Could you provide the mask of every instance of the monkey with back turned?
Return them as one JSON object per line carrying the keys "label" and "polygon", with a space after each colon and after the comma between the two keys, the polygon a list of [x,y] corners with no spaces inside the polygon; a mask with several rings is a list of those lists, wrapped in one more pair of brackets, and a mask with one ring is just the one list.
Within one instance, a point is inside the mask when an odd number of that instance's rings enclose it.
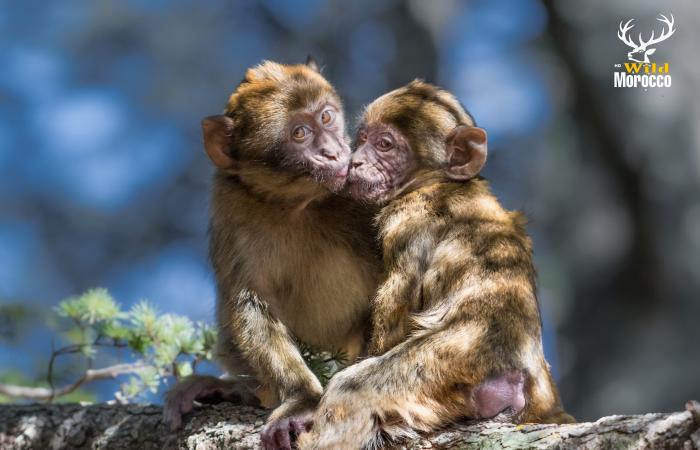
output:
{"label": "monkey with back turned", "polygon": [[382,242],[385,276],[373,300],[371,353],[375,355],[339,372],[330,382],[315,415],[312,432],[301,435],[300,449],[377,448],[404,438],[415,437],[415,431],[429,431],[463,417],[476,418],[502,417],[517,422],[566,423],[574,420],[563,409],[543,353],[540,318],[530,240],[525,231],[525,220],[520,213],[506,211],[493,196],[486,181],[477,176],[487,157],[487,136],[451,94],[424,82],[416,81],[376,99],[364,111],[348,181],[352,196],[370,203],[384,205],[376,220]]}
{"label": "monkey with back turned", "polygon": [[369,318],[369,301],[378,283],[380,268],[371,223],[372,211],[351,200],[334,194],[344,185],[348,170],[350,154],[340,99],[312,60],[305,65],[288,65],[266,62],[248,70],[244,79],[231,96],[224,114],[203,119],[204,149],[216,167],[211,200],[210,253],[217,284],[218,359],[228,372],[228,379],[200,376],[187,378],[167,393],[164,414],[173,429],[180,427],[183,414],[191,410],[193,402],[215,396],[274,408],[262,433],[263,448],[291,448],[294,437],[309,427],[311,414],[322,394],[322,385],[303,361],[298,345],[300,341],[320,349],[343,350],[350,363],[363,351]]}

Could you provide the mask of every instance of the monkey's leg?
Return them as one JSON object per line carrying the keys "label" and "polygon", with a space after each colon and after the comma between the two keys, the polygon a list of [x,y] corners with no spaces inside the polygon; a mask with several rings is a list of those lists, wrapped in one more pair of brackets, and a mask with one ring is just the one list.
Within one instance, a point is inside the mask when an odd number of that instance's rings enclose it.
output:
{"label": "monkey's leg", "polygon": [[485,417],[486,413],[494,415],[512,406],[516,411],[524,406],[523,387],[524,376],[510,373],[490,379],[469,368],[475,367],[473,356],[481,351],[476,345],[483,337],[482,328],[466,324],[421,336],[414,336],[381,356],[367,359],[340,372],[331,380],[317,410],[312,431],[301,436],[300,449],[326,449],[377,448],[387,442],[416,437],[416,431],[430,431],[451,421],[464,417]]}
{"label": "monkey's leg", "polygon": [[257,379],[262,383],[271,387],[281,403],[271,414],[261,437],[264,448],[291,448],[291,438],[305,430],[310,424],[311,416],[310,412],[315,408],[322,394],[322,385],[306,365],[296,344],[286,327],[269,312],[266,303],[250,290],[243,290],[235,297],[228,329],[243,357],[254,371]]}
{"label": "monkey's leg", "polygon": [[549,367],[545,360],[541,352],[539,357],[535,359],[534,367],[527,368],[531,375],[531,383],[526,387],[528,403],[520,422],[539,423],[554,423],[558,424],[571,423],[576,421],[574,417],[565,412],[561,403],[558,391],[550,372]]}

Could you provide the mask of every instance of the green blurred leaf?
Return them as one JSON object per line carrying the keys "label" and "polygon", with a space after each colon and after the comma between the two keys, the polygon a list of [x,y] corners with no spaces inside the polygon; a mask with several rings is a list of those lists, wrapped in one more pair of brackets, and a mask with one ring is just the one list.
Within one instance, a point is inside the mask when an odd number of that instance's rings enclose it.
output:
{"label": "green blurred leaf", "polygon": [[131,376],[128,382],[121,385],[121,390],[123,394],[124,394],[126,398],[132,398],[138,395],[142,390],[142,384],[139,377]]}
{"label": "green blurred leaf", "polygon": [[191,375],[193,372],[192,365],[188,362],[182,362],[184,363],[179,363],[177,366],[177,371],[179,376],[181,377],[185,377]]}
{"label": "green blurred leaf", "polygon": [[55,311],[61,316],[71,318],[81,322],[85,322],[91,325],[101,321],[114,320],[124,316],[119,306],[114,300],[107,290],[103,288],[92,289],[77,297],[72,297],[59,303]]}
{"label": "green blurred leaf", "polygon": [[149,367],[140,372],[139,376],[142,384],[145,388],[149,390],[153,393],[156,393],[160,384],[161,378],[159,373],[156,368]]}
{"label": "green blurred leaf", "polygon": [[93,359],[96,355],[97,351],[95,347],[91,345],[82,345],[80,349],[80,353],[84,355],[85,357],[89,359]]}
{"label": "green blurred leaf", "polygon": [[[217,328],[202,322],[193,323],[188,317],[174,314],[161,314],[145,300],[140,301],[125,313],[121,311],[119,305],[105,289],[91,289],[83,294],[61,301],[55,309],[59,316],[74,319],[75,325],[62,333],[68,341],[78,345],[77,356],[99,361],[100,351],[105,347],[115,347],[128,346],[148,368],[121,385],[121,396],[128,399],[136,397],[147,391],[156,392],[162,381],[174,371],[181,377],[194,373],[196,362],[212,359],[217,337]],[[71,346],[56,351],[70,354],[75,353]],[[331,372],[323,366],[315,363],[324,376]],[[74,376],[75,369],[84,365],[69,366]]]}
{"label": "green blurred leaf", "polygon": [[171,365],[175,360],[179,354],[179,346],[176,344],[171,342],[169,343],[160,343],[154,346],[153,361],[156,366],[161,367],[166,367]]}
{"label": "green blurred leaf", "polygon": [[128,327],[121,325],[118,321],[114,321],[106,324],[102,329],[102,334],[108,337],[115,339],[124,340],[129,338],[131,336],[131,332]]}
{"label": "green blurred leaf", "polygon": [[156,310],[145,300],[142,300],[132,307],[128,314],[129,319],[133,327],[133,331],[139,333],[150,336],[154,335],[154,331],[157,327],[158,321]]}

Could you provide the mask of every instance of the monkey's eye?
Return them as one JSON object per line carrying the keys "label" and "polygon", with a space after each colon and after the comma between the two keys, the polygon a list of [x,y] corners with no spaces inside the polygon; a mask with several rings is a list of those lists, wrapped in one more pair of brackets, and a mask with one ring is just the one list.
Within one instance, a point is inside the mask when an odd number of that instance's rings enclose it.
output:
{"label": "monkey's eye", "polygon": [[310,132],[310,131],[307,126],[300,125],[293,129],[292,136],[294,140],[299,141],[303,141],[307,136]]}
{"label": "monkey's eye", "polygon": [[332,109],[327,109],[322,112],[321,116],[321,120],[324,125],[329,125],[334,121],[335,117],[335,113]]}
{"label": "monkey's eye", "polygon": [[394,146],[394,142],[392,137],[387,134],[383,134],[379,139],[377,143],[377,147],[381,150],[386,151],[390,149]]}

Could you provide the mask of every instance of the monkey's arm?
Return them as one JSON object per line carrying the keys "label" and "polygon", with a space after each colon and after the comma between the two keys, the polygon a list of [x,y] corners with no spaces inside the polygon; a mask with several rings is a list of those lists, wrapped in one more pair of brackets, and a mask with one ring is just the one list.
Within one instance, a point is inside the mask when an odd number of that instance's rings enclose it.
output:
{"label": "monkey's arm", "polygon": [[263,390],[271,389],[281,403],[273,410],[261,435],[263,449],[291,448],[291,436],[300,434],[310,428],[312,413],[318,402],[323,391],[321,384],[305,363],[297,346],[285,325],[273,316],[267,305],[256,293],[244,289],[235,297],[230,321],[225,325],[241,351],[243,357],[255,372]]}
{"label": "monkey's arm", "polygon": [[330,381],[314,417],[314,426],[310,433],[302,435],[299,449],[325,450],[345,448],[383,448],[385,438],[416,438],[415,430],[428,431],[444,423],[446,419],[452,419],[463,416],[475,417],[469,389],[469,379],[464,378],[464,358],[452,359],[435,355],[453,355],[456,349],[474,350],[474,345],[483,337],[483,328],[460,323],[459,329],[455,328],[415,335],[397,345],[381,356],[367,358],[337,373]]}
{"label": "monkey's arm", "polygon": [[405,339],[410,331],[410,313],[422,308],[420,286],[426,253],[425,249],[427,242],[417,239],[410,243],[411,247],[400,252],[395,252],[395,255],[387,254],[385,258],[386,275],[372,302],[372,325],[369,351],[370,355],[381,355]]}
{"label": "monkey's arm", "polygon": [[272,422],[301,410],[314,408],[323,390],[320,382],[306,365],[294,340],[284,324],[273,316],[266,304],[257,294],[248,290],[242,290],[235,299],[228,331],[237,344],[244,358],[256,373],[258,381],[275,391],[281,403],[272,413],[268,421]]}
{"label": "monkey's arm", "polygon": [[417,283],[417,278],[397,270],[388,274],[387,278],[379,288],[373,300],[372,325],[369,351],[370,355],[380,355],[404,340],[409,331],[409,318]]}

